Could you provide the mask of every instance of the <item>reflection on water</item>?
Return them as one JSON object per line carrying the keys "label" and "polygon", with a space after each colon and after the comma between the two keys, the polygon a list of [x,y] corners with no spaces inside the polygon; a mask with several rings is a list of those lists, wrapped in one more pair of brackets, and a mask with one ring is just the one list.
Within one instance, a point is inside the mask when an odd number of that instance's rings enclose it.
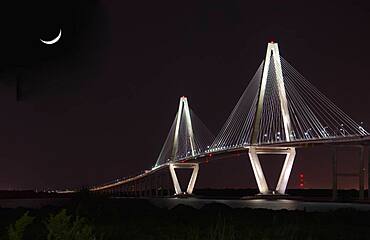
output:
{"label": "reflection on water", "polygon": [[[195,208],[200,208],[207,204],[215,203],[224,204],[233,208],[262,208],[274,210],[283,210],[281,209],[292,210],[319,211],[322,212],[345,208],[351,208],[362,211],[370,211],[370,204],[360,203],[350,203],[328,202],[308,202],[295,200],[281,199],[270,200],[264,199],[234,199],[230,200],[214,199],[181,198],[148,198],[149,201],[156,206],[162,208],[168,208],[170,209],[180,204],[191,206]],[[33,208],[38,208],[49,205],[54,206],[61,206],[70,200],[68,199],[55,198],[57,199],[0,199],[0,207],[5,208],[14,208],[18,207]]]}
{"label": "reflection on water", "polygon": [[41,208],[41,207],[50,205],[53,206],[60,206],[67,202],[70,199],[56,198],[43,198],[41,199],[0,199],[0,207],[3,208],[15,208],[19,207],[30,208]]}
{"label": "reflection on water", "polygon": [[353,208],[357,210],[364,211],[370,211],[370,204],[356,203],[349,203],[327,202],[309,202],[293,200],[278,199],[274,200],[258,199],[236,200],[226,200],[206,199],[186,198],[188,199],[180,198],[172,198],[168,199],[164,198],[162,199],[150,199],[150,202],[159,207],[166,208],[172,208],[180,204],[191,206],[195,208],[200,208],[206,204],[215,203],[221,203],[233,208],[262,208],[274,210],[280,210],[284,209],[289,210],[321,211],[328,211],[345,208]]}

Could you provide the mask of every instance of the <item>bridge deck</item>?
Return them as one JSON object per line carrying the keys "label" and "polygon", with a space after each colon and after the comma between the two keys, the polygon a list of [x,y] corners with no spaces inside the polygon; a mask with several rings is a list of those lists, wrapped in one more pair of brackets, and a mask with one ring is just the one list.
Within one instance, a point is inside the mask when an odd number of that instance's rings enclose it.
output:
{"label": "bridge deck", "polygon": [[[337,145],[360,146],[364,146],[370,145],[370,136],[357,136],[355,137],[347,137],[332,139],[322,139],[302,141],[296,141],[266,144],[260,145],[256,145],[256,147],[263,148],[289,148],[287,147],[302,148],[311,147],[321,145],[331,145],[335,146]],[[223,149],[215,151],[211,151],[192,157],[181,159],[177,162],[184,163],[188,162],[195,163],[203,163],[207,162],[212,159],[212,160],[231,157],[233,155],[238,155],[242,153],[246,153],[251,146],[238,147],[227,149]],[[144,178],[157,172],[168,167],[169,163],[167,163],[162,165],[146,171],[135,176],[109,183],[98,186],[93,187],[89,190],[94,191],[100,191],[116,187],[122,185]]]}

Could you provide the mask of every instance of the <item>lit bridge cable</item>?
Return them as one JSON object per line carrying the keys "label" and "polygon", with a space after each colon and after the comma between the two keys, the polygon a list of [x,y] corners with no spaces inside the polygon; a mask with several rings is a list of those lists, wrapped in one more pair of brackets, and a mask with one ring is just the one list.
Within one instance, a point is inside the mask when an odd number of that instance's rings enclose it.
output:
{"label": "lit bridge cable", "polygon": [[205,152],[210,146],[214,139],[213,135],[203,123],[188,106],[187,97],[181,97],[178,111],[157,160],[155,168],[167,163],[176,162],[193,158],[205,153]]}
{"label": "lit bridge cable", "polygon": [[[265,85],[261,84],[264,69],[265,61],[263,61],[244,92],[208,151],[213,152],[239,148],[254,145],[262,145],[289,142],[293,141],[334,140],[342,138],[365,136],[369,135],[368,131],[364,129],[364,127],[357,123],[332,102],[306,79],[281,56],[278,62],[273,60],[273,54],[265,71],[267,71]],[[282,110],[283,105],[280,99],[286,99],[287,112],[285,114]],[[287,129],[284,119],[284,114],[289,116],[289,129]],[[258,119],[257,107],[258,103],[262,104],[259,117]],[[281,68],[283,80],[279,80],[278,73]],[[282,98],[282,86],[284,89],[285,98]],[[258,93],[263,86],[264,90],[263,93]],[[253,135],[256,124],[258,126]],[[260,102],[259,97],[264,99]],[[254,134],[256,139],[253,141]]]}
{"label": "lit bridge cable", "polygon": [[[330,143],[352,141],[361,141],[369,139],[370,135],[368,131],[345,113],[314,86],[280,55],[277,42],[268,43],[266,55],[217,136],[215,138],[208,129],[189,107],[187,97],[181,97],[177,113],[154,167],[138,175],[115,181],[115,182],[92,188],[93,191],[107,191],[122,185],[126,185],[129,192],[139,192],[143,178],[149,177],[162,169],[168,168],[173,182],[176,195],[192,193],[199,169],[199,165],[207,156],[214,155],[222,156],[232,152],[247,151],[259,190],[261,194],[284,194],[286,189],[296,154],[296,148],[300,145],[310,143]],[[276,187],[269,189],[258,156],[263,154],[274,155],[286,155]],[[192,174],[186,190],[181,189],[175,170],[181,168],[192,169]]]}

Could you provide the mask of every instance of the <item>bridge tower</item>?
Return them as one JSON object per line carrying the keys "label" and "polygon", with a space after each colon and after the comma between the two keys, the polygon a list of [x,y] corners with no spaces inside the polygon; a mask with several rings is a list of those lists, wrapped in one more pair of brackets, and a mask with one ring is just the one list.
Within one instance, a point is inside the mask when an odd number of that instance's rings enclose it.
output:
{"label": "bridge tower", "polygon": [[[277,43],[271,42],[268,43],[266,55],[263,67],[262,76],[260,82],[254,120],[252,128],[252,134],[251,145],[249,148],[249,156],[257,184],[261,194],[284,194],[286,189],[293,164],[296,152],[294,147],[267,147],[257,146],[260,145],[258,136],[260,135],[260,127],[263,113],[265,92],[269,74],[274,74],[276,81],[280,106],[274,106],[280,108],[281,116],[282,116],[285,141],[289,142],[295,139],[293,134],[290,116],[288,108],[288,104],[285,86],[278,45]],[[269,190],[260,162],[257,154],[285,154],[286,156],[281,172],[276,188],[273,191]],[[269,71],[273,71],[273,73],[269,73]]]}
{"label": "bridge tower", "polygon": [[178,153],[179,137],[180,126],[182,118],[184,117],[187,134],[188,142],[189,140],[190,146],[191,156],[195,156],[195,151],[194,149],[195,145],[194,140],[194,136],[191,118],[187,98],[183,96],[183,97],[180,98],[179,106],[176,118],[176,123],[174,135],[173,142],[172,156],[171,157],[173,161],[176,161],[176,157]]}
{"label": "bridge tower", "polygon": [[[197,177],[199,169],[199,163],[187,163],[178,161],[181,157],[179,153],[179,145],[183,142],[189,143],[190,149],[185,151],[191,155],[187,157],[194,157],[196,154],[196,146],[194,138],[194,133],[187,98],[183,96],[180,99],[178,110],[175,120],[176,125],[175,126],[172,147],[172,151],[169,163],[169,168],[176,195],[181,195],[192,194]],[[181,188],[175,169],[192,169],[192,174],[185,193]],[[185,132],[180,134],[180,130],[185,131]],[[181,134],[181,139],[179,138]]]}

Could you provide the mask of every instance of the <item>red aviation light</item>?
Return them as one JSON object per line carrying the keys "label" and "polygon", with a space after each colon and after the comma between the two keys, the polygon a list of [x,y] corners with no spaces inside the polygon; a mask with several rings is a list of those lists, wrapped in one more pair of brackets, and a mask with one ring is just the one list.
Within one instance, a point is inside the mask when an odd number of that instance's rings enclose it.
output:
{"label": "red aviation light", "polygon": [[304,188],[304,175],[305,174],[301,173],[299,175],[299,186],[300,188]]}

